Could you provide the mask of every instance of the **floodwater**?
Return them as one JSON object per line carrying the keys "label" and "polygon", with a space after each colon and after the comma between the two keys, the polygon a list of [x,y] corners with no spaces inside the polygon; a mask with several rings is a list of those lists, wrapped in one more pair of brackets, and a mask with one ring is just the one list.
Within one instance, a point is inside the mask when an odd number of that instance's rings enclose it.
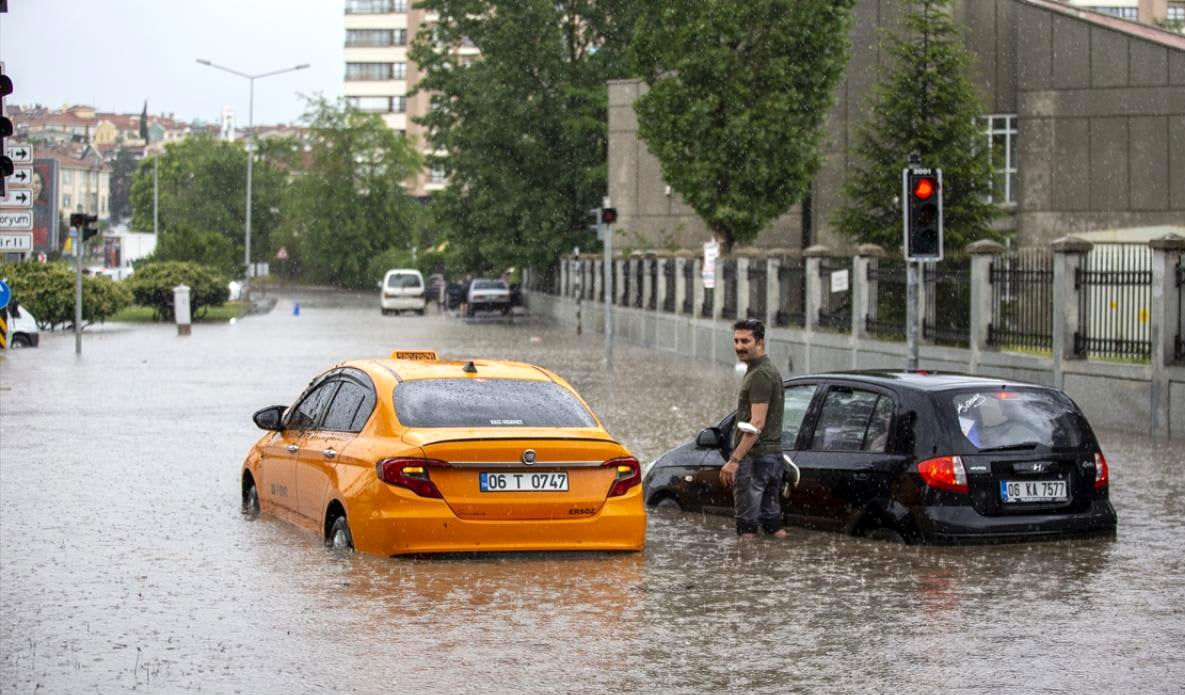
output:
{"label": "floodwater", "polygon": [[268,517],[248,521],[239,514],[238,466],[258,433],[249,416],[261,406],[292,401],[314,374],[343,358],[385,355],[396,346],[436,348],[446,357],[506,357],[541,363],[571,380],[619,438],[646,462],[730,410],[738,378],[731,370],[619,344],[612,377],[601,366],[603,340],[526,319],[467,323],[449,317],[380,317],[375,296],[311,293],[281,296],[273,312],[229,324],[199,325],[184,339],[169,325],[108,325],[86,333],[80,359],[71,335],[45,335],[42,347],[0,357],[0,692],[11,693],[213,692],[218,693],[456,693],[1113,692],[1181,692],[1185,679],[1185,445],[1101,429],[1120,520],[1118,538],[970,548],[905,547],[798,529],[787,542],[761,541],[738,549],[730,519],[677,512],[652,514],[644,553],[394,559],[334,553],[311,535]]}

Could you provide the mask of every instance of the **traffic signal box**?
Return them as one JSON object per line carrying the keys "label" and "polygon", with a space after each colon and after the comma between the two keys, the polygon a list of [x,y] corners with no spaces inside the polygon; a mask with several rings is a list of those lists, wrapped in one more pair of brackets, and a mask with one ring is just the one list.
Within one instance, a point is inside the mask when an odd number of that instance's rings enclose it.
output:
{"label": "traffic signal box", "polygon": [[97,226],[98,219],[96,215],[90,215],[83,213],[72,213],[70,217],[70,226],[80,230],[82,242],[84,243],[97,234],[99,230]]}
{"label": "traffic signal box", "polygon": [[5,115],[4,104],[4,98],[10,95],[13,91],[13,84],[11,80],[3,71],[4,66],[0,65],[0,196],[6,195],[6,178],[14,173],[14,163],[7,153],[5,142],[13,133],[13,125],[10,119]]}
{"label": "traffic signal box", "polygon": [[943,258],[942,174],[940,169],[913,168],[903,170],[903,182],[905,253],[907,259],[918,261],[937,261]]}

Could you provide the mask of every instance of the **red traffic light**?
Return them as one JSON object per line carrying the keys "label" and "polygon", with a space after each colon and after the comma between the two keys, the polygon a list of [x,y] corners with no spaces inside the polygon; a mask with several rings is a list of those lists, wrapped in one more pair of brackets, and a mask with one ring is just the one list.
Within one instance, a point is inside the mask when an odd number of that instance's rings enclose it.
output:
{"label": "red traffic light", "polygon": [[913,195],[920,200],[927,200],[933,195],[937,188],[935,179],[927,177],[921,177],[914,183]]}
{"label": "red traffic light", "polygon": [[615,208],[603,208],[601,214],[602,222],[607,225],[616,223],[617,217],[617,212]]}

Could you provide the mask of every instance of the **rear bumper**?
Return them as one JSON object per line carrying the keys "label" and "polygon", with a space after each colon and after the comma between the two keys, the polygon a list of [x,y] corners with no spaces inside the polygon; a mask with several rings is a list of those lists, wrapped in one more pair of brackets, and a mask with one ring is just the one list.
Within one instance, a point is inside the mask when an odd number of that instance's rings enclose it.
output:
{"label": "rear bumper", "polygon": [[458,518],[444,502],[439,500],[424,500],[410,509],[400,506],[378,510],[364,520],[350,519],[356,548],[361,551],[379,555],[474,552],[568,551],[577,550],[616,551],[641,551],[644,545],[646,518],[639,487],[636,493],[608,500],[596,515],[577,519],[509,521],[477,521]]}
{"label": "rear bumper", "polygon": [[397,297],[393,298],[381,297],[380,300],[382,309],[391,310],[417,310],[425,308],[426,304],[426,298],[418,296],[409,296],[405,297]]}
{"label": "rear bumper", "polygon": [[1096,500],[1089,510],[1080,513],[1051,515],[1043,514],[998,516],[990,517],[981,515],[969,506],[937,506],[920,508],[913,513],[917,529],[924,542],[939,544],[990,542],[1015,542],[1053,538],[1110,534],[1115,532],[1117,525],[1116,513],[1108,500]]}

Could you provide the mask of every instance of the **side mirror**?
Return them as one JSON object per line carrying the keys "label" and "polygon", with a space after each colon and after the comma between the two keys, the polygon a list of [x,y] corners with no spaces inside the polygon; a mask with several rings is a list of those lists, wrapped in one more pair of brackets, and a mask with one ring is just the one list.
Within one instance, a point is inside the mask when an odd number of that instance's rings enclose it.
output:
{"label": "side mirror", "polygon": [[720,449],[722,446],[722,436],[720,430],[715,427],[709,427],[704,429],[697,435],[696,442],[697,447],[713,449]]}
{"label": "side mirror", "polygon": [[258,427],[265,430],[274,431],[279,431],[283,429],[282,420],[286,406],[280,405],[274,405],[256,411],[253,415],[253,420]]}

